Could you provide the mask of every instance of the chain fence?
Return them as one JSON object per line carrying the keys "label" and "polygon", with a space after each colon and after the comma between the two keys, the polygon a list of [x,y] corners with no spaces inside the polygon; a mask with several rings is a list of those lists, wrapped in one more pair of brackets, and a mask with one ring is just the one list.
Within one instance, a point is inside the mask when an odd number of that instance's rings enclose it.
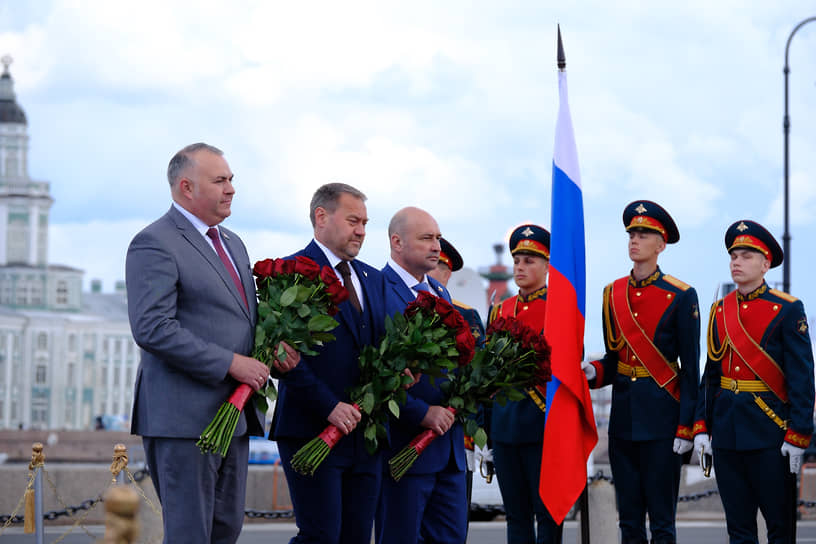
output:
{"label": "chain fence", "polygon": [[[43,520],[53,521],[63,517],[74,518],[78,513],[88,512],[104,500],[101,495],[91,499],[87,499],[76,505],[71,506],[63,505],[63,508],[43,513]],[[505,513],[503,505],[499,504],[471,504],[471,520],[477,521],[491,519]],[[267,520],[279,520],[294,519],[294,514],[292,510],[278,510],[274,511],[247,509],[244,514],[248,519]],[[719,494],[718,489],[713,488],[702,492],[678,496],[678,502],[690,502],[702,500]],[[19,514],[0,514],[0,525],[24,523],[24,516]],[[132,472],[128,471],[129,480],[134,483],[139,483],[150,476],[149,471],[146,467]],[[614,486],[614,479],[602,471],[599,471],[587,478],[587,483],[591,484],[602,480]],[[816,501],[807,501],[799,499],[798,506],[808,509],[816,508]],[[157,508],[148,501],[154,512],[158,512]]]}

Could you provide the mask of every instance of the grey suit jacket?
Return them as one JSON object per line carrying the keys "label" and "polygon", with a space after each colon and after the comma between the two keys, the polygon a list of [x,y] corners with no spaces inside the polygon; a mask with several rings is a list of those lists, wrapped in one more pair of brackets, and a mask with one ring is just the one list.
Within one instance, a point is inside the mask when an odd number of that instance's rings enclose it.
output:
{"label": "grey suit jacket", "polygon": [[[249,355],[254,347],[257,301],[247,250],[239,237],[227,229],[221,228],[223,242],[235,263],[242,281],[249,308],[245,306],[228,272],[211,246],[184,216],[172,206],[167,213],[135,236],[127,250],[126,279],[129,318],[134,339],[141,349],[141,359],[135,385],[131,430],[133,434],[151,437],[197,438],[239,383],[227,374],[234,353]],[[251,434],[262,435],[264,417],[249,400],[239,421],[236,436],[248,430]]]}

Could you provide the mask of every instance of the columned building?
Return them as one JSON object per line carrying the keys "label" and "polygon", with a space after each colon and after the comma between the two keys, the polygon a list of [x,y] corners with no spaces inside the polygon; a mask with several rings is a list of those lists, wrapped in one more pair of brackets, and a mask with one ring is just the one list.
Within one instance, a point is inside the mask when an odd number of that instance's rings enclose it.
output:
{"label": "columned building", "polygon": [[0,428],[92,429],[97,416],[108,415],[129,417],[133,385],[138,364],[138,350],[130,334],[123,283],[112,293],[102,293],[100,285],[95,282],[90,293],[82,293],[83,271],[75,267],[48,263],[49,212],[53,203],[48,182],[32,180],[28,173],[28,136],[26,115],[17,102],[9,69],[11,58],[7,56],[1,58],[3,70],[0,80]]}

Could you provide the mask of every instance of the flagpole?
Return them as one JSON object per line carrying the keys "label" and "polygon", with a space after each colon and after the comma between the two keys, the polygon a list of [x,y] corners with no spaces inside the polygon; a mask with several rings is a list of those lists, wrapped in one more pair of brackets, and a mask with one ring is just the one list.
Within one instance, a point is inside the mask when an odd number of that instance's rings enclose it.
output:
{"label": "flagpole", "polygon": [[[579,503],[581,523],[581,544],[589,544],[590,540],[589,508],[588,495],[588,487],[585,486],[579,498]],[[557,65],[560,72],[566,72],[566,61],[559,24],[557,27]]]}

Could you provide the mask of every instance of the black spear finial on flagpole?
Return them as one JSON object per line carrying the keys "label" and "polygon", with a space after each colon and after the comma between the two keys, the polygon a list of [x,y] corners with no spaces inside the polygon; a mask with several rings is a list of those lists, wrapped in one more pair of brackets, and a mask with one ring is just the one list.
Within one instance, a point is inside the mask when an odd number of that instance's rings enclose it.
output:
{"label": "black spear finial on flagpole", "polygon": [[557,53],[557,64],[560,71],[565,71],[566,67],[566,61],[560,30],[560,24],[557,26],[558,30]]}

